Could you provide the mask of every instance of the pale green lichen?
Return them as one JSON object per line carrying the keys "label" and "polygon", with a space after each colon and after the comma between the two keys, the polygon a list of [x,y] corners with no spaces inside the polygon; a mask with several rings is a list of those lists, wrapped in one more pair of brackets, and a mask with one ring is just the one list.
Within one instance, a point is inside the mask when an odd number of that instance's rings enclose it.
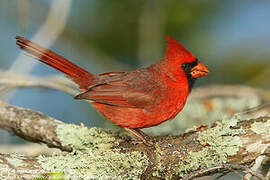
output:
{"label": "pale green lichen", "polygon": [[239,120],[239,118],[235,116],[233,118],[221,121],[222,122],[217,122],[216,126],[209,129],[205,131],[198,132],[198,136],[197,140],[203,145],[206,146],[202,150],[195,152],[189,152],[186,160],[180,162],[178,172],[179,176],[182,177],[186,175],[186,173],[190,172],[199,168],[204,168],[227,162],[227,157],[229,156],[236,155],[242,145],[242,142],[239,135],[244,133],[244,130],[240,128],[237,129],[235,128]]}
{"label": "pale green lichen", "polygon": [[56,132],[57,132],[57,135],[63,146],[68,146],[73,148],[73,150],[79,150],[81,151],[96,147],[97,148],[109,149],[110,147],[116,145],[117,142],[114,137],[112,132],[108,131],[104,131],[98,128],[90,128],[86,127],[82,124],[83,125],[79,126],[72,124],[65,124],[61,125],[58,125]]}
{"label": "pale green lichen", "polygon": [[66,179],[138,179],[144,170],[142,167],[147,167],[148,161],[147,156],[138,152],[129,152],[121,153],[120,149],[110,148],[119,144],[114,137],[118,134],[109,131],[105,131],[98,128],[88,128],[83,126],[69,125],[59,125],[57,132],[58,137],[63,145],[73,147],[73,152],[65,154],[55,155],[51,157],[39,156],[38,161],[42,167],[42,168],[51,172],[64,172]]}
{"label": "pale green lichen", "polygon": [[[156,158],[155,156],[157,163],[156,168],[160,171],[162,171],[166,169],[166,167],[164,167],[164,163],[162,163],[162,157],[164,156],[164,152],[161,150],[159,146],[156,146],[155,152]],[[154,174],[157,173],[159,172],[154,172]]]}
{"label": "pale green lichen", "polygon": [[[121,149],[113,148],[119,144],[116,138],[117,134],[109,131],[105,131],[98,128],[88,128],[83,126],[69,125],[59,125],[57,129],[57,135],[63,145],[73,147],[73,152],[59,155],[54,155],[51,157],[40,156],[38,160],[42,167],[44,169],[52,173],[57,173],[62,172],[67,179],[139,179],[140,175],[146,170],[141,167],[147,168],[149,161],[146,155],[139,152],[129,152],[121,153]],[[227,162],[227,157],[237,154],[237,153],[242,145],[242,142],[238,135],[245,133],[241,128],[235,128],[239,120],[239,117],[233,117],[233,118],[216,123],[216,126],[208,129],[204,131],[198,132],[197,140],[205,147],[200,150],[187,152],[188,154],[180,160],[178,165],[171,170],[176,171],[180,177],[182,177],[196,169],[208,167]],[[152,176],[160,177],[167,168],[163,166],[161,162],[164,155],[162,151],[157,147],[156,151],[157,165],[157,169],[153,172]]]}
{"label": "pale green lichen", "polygon": [[254,122],[251,126],[251,130],[257,134],[259,134],[270,133],[270,123],[262,122]]}
{"label": "pale green lichen", "polygon": [[94,151],[94,150],[87,153],[77,154],[71,154],[49,157],[40,157],[39,161],[42,165],[43,168],[52,172],[63,172],[67,178],[76,179],[132,179],[137,178],[141,175],[143,171],[142,167],[146,167],[147,161],[139,152],[125,153],[121,153],[118,151],[113,150],[103,151]]}

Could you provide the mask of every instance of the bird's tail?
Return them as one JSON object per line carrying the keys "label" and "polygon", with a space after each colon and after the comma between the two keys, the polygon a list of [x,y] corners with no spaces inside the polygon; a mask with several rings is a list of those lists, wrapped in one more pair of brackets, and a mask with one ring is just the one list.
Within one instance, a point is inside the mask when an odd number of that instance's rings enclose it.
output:
{"label": "bird's tail", "polygon": [[65,74],[70,78],[76,83],[79,85],[82,90],[86,90],[93,82],[95,78],[93,74],[77,66],[66,59],[49,50],[42,47],[32,42],[31,41],[19,36],[15,36],[17,40],[16,43],[20,48],[36,58],[36,59],[45,64]]}

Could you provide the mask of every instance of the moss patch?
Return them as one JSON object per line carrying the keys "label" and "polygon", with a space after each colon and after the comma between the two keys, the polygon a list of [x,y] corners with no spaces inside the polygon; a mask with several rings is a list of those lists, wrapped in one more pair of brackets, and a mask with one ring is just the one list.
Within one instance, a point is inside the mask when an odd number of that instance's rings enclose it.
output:
{"label": "moss patch", "polygon": [[147,167],[148,161],[147,156],[139,152],[121,153],[119,149],[111,148],[119,143],[114,137],[118,134],[109,131],[105,131],[98,128],[88,128],[82,125],[81,126],[71,125],[59,125],[57,129],[57,134],[63,145],[73,147],[73,152],[59,155],[54,155],[51,157],[39,156],[38,161],[44,169],[53,173],[58,172],[63,172],[66,178],[77,179],[137,179],[142,174],[143,170],[141,167]]}

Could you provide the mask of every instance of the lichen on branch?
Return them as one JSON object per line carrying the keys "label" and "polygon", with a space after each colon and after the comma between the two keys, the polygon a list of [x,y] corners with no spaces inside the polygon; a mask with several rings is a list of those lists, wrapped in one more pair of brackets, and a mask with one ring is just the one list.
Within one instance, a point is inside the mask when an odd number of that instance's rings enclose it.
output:
{"label": "lichen on branch", "polygon": [[[255,159],[253,152],[253,156],[248,158],[250,152],[245,150],[247,144],[256,142],[247,142],[247,137],[251,138],[257,133],[249,129],[262,122],[265,126],[270,124],[270,118],[246,121],[237,116],[230,119],[226,119],[216,123],[211,127],[198,128],[180,136],[152,137],[156,144],[152,147],[148,147],[143,144],[135,144],[130,137],[122,133],[99,129],[100,128],[88,128],[84,126],[68,125],[60,125],[57,128],[57,135],[63,145],[72,147],[73,151],[67,154],[56,155],[48,157],[40,156],[38,160],[44,170],[51,172],[64,172],[67,177],[72,176],[76,176],[82,178],[88,177],[93,178],[121,178],[125,179],[145,177],[150,178],[162,178],[185,177],[190,173],[198,169],[211,167],[219,164],[236,162],[247,163]],[[265,144],[268,139],[263,139],[260,143]]]}

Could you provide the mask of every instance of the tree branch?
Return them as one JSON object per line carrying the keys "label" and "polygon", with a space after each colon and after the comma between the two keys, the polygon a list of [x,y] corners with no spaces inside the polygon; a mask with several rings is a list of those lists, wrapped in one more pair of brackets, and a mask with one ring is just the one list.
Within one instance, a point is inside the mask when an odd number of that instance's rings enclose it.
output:
{"label": "tree branch", "polygon": [[18,74],[6,71],[0,71],[0,85],[4,86],[0,89],[0,91],[11,90],[19,88],[31,87],[42,88],[48,88],[58,90],[74,96],[78,94],[78,89],[75,83],[70,80],[69,79],[57,76],[58,77],[54,76],[44,77],[41,78]]}
{"label": "tree branch", "polygon": [[[268,127],[270,126],[270,117],[265,117],[249,120],[241,119],[241,117],[236,117],[216,123],[210,128],[204,127],[199,127],[180,136],[151,137],[155,144],[152,148],[142,144],[138,144],[124,133],[107,131],[95,128],[89,128],[82,126],[64,124],[54,119],[35,111],[16,107],[1,103],[0,106],[0,127],[21,137],[31,141],[45,143],[49,146],[73,152],[47,157],[41,156],[37,158],[29,158],[34,168],[48,172],[63,172],[66,176],[75,175],[79,177],[88,176],[97,178],[114,177],[118,177],[127,178],[131,176],[143,178],[161,178],[166,177],[175,178],[184,177],[192,172],[203,168],[207,168],[225,163],[235,164],[250,165],[254,162],[256,158],[262,155],[268,156],[270,152],[270,132]],[[10,170],[15,168],[9,165]],[[126,167],[122,170],[119,170],[120,167]],[[29,161],[21,162],[23,165]],[[31,167],[28,162],[27,169]]]}
{"label": "tree branch", "polygon": [[0,128],[5,130],[11,133],[13,133],[22,138],[29,141],[34,142],[41,142],[46,144],[50,147],[56,147],[67,151],[71,151],[71,148],[62,146],[60,141],[56,134],[55,130],[57,126],[63,123],[47,116],[39,112],[34,111],[29,109],[26,109],[8,105],[7,103],[0,102]]}

